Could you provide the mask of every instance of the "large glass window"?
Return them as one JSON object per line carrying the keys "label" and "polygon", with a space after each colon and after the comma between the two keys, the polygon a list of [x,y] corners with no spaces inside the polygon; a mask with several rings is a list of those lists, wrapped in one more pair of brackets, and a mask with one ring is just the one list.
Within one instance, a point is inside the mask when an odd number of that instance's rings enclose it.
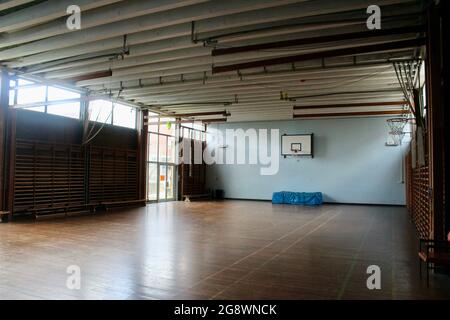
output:
{"label": "large glass window", "polygon": [[65,104],[51,105],[47,106],[47,113],[67,117],[78,119],[80,118],[80,104],[78,103],[67,103]]}
{"label": "large glass window", "polygon": [[159,133],[167,135],[174,136],[175,134],[175,124],[172,124],[176,121],[175,120],[174,118],[161,118],[160,121],[159,129]]}
{"label": "large glass window", "polygon": [[[52,114],[78,119],[80,116],[80,102],[72,102],[68,103],[53,105],[47,105],[47,113]],[[66,100],[73,99],[80,99],[80,94],[66,90],[58,88],[52,87],[47,87],[47,100],[50,101]]]}
{"label": "large glass window", "polygon": [[[32,104],[34,105],[23,109],[78,119],[81,117],[81,101],[72,101],[82,98],[80,93],[58,87],[42,85],[37,83],[19,78],[10,80],[10,91],[9,102],[10,106]],[[99,99],[95,100],[89,102],[89,120],[104,123],[135,129],[136,123],[137,113],[135,108],[121,104]]]}
{"label": "large glass window", "polygon": [[147,194],[147,199],[150,201],[157,201],[158,197],[158,165],[155,163],[148,163],[148,173]]}
{"label": "large glass window", "polygon": [[149,135],[148,144],[149,142],[148,149],[148,161],[154,162],[158,162],[158,134],[156,134],[150,133]]}
{"label": "large glass window", "polygon": [[46,91],[47,87],[45,86],[38,86],[34,87],[27,87],[21,88],[17,90],[17,104],[27,104],[41,102],[45,103],[46,101]]}
{"label": "large glass window", "polygon": [[48,87],[48,101],[66,100],[71,99],[75,99],[80,98],[80,94],[66,90],[54,87]]}
{"label": "large glass window", "polygon": [[[80,119],[80,101],[74,102],[53,104],[49,103],[63,100],[78,99],[82,96],[79,93],[56,87],[43,85],[19,78],[10,81],[10,99],[9,104],[12,105],[37,104],[37,106],[27,107],[23,109],[40,112]],[[42,103],[42,106],[38,105]]]}
{"label": "large glass window", "polygon": [[167,162],[171,163],[175,163],[176,161],[176,142],[175,137],[167,137],[167,151],[166,156]]}
{"label": "large glass window", "polygon": [[149,122],[148,151],[148,160],[147,199],[150,201],[165,201],[174,200],[176,196],[176,139],[177,127],[173,118],[158,118],[156,114],[150,112],[148,122]]}
{"label": "large glass window", "polygon": [[183,124],[180,128],[180,134],[181,138],[185,138],[195,140],[206,141],[206,129],[204,125],[205,124],[189,123],[187,124]]}
{"label": "large glass window", "polygon": [[105,100],[94,100],[89,102],[89,119],[93,121],[110,124],[135,129],[136,127],[136,108],[131,107]]}
{"label": "large glass window", "polygon": [[130,128],[136,128],[136,112],[135,108],[119,104],[114,104],[113,109],[113,124],[119,126]]}
{"label": "large glass window", "polygon": [[112,124],[112,102],[104,100],[95,100],[89,102],[89,120],[103,123]]}

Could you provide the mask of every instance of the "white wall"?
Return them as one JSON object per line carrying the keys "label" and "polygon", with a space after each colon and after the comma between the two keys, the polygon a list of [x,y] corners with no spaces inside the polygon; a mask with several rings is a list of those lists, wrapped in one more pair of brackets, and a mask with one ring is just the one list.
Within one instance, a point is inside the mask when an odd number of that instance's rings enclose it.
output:
{"label": "white wall", "polygon": [[[385,147],[388,131],[385,117],[372,117],[370,118],[322,119],[307,120],[218,124],[210,126],[210,131],[241,128],[245,130],[249,128],[262,129],[279,129],[281,134],[314,133],[314,158],[284,158],[279,154],[279,172],[272,176],[264,176],[260,174],[260,165],[224,165],[215,164],[207,167],[207,187],[213,189],[224,189],[226,198],[253,199],[269,200],[273,192],[280,191],[311,192],[321,191],[324,195],[324,201],[342,203],[391,204],[405,205],[405,186],[402,181],[403,157],[407,147],[407,142],[400,147]],[[207,139],[210,146],[214,143],[211,139]]]}

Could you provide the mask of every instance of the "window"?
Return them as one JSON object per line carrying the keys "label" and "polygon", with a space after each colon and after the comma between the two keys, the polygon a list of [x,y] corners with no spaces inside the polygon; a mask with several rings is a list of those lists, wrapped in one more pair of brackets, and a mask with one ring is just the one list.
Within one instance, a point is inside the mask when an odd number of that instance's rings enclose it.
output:
{"label": "window", "polygon": [[15,102],[16,100],[16,88],[15,90],[16,84],[16,80],[10,80],[10,88],[14,88],[9,90],[9,104],[10,106],[16,104]]}
{"label": "window", "polygon": [[[9,105],[38,104],[37,106],[24,108],[24,109],[34,111],[41,112],[68,117],[78,119],[80,118],[80,101],[75,102],[55,104],[49,104],[49,102],[63,100],[76,99],[80,99],[81,95],[79,93],[68,90],[55,87],[42,85],[34,82],[19,78],[10,81],[10,96]],[[42,102],[42,106],[38,105]]]}
{"label": "window", "polygon": [[171,163],[175,163],[176,159],[176,148],[175,137],[167,137],[167,162]]}
{"label": "window", "polygon": [[[33,104],[33,107],[27,107],[23,109],[78,119],[81,119],[81,93],[57,87],[43,85],[30,81],[19,78],[10,80],[9,105],[16,105]],[[136,129],[137,112],[135,108],[117,103],[113,103],[110,101],[98,99],[89,102],[89,120],[124,127]]]}
{"label": "window", "polygon": [[206,131],[205,125],[201,122],[197,121],[192,121],[194,122],[189,122],[184,124],[183,127],[190,128],[188,129],[193,129],[199,131]]}
{"label": "window", "polygon": [[76,119],[80,119],[80,103],[67,103],[65,104],[51,105],[47,106],[47,113],[50,114],[58,115]]}
{"label": "window", "polygon": [[21,88],[16,91],[18,92],[17,99],[17,104],[27,104],[41,102],[45,103],[46,99],[46,86],[38,86],[34,87],[29,87]]}
{"label": "window", "polygon": [[[72,102],[68,103],[53,105],[47,105],[47,113],[78,119],[80,118],[80,102]],[[53,101],[73,99],[78,99],[82,96],[78,93],[77,93],[62,89],[53,87],[48,87],[47,98],[48,101]]]}
{"label": "window", "polygon": [[192,124],[188,124],[189,127],[184,127],[183,125],[180,129],[180,136],[183,138],[194,139],[192,140],[206,141],[206,132],[202,130],[199,129],[204,128],[205,128],[204,125],[194,127]]}
{"label": "window", "polygon": [[174,125],[175,119],[173,118],[161,118],[160,121],[159,129],[159,133],[174,136],[175,134],[175,123]]}
{"label": "window", "polygon": [[34,82],[19,78],[18,81],[18,85],[21,86],[31,85],[35,83]]}
{"label": "window", "polygon": [[[46,86],[34,86],[34,84],[28,81],[23,80],[19,78],[18,85],[19,86],[15,91],[15,100],[13,104],[28,104],[42,102],[45,104],[46,98]],[[41,112],[45,112],[45,105],[39,106],[26,108],[26,110]],[[26,86],[22,88],[20,86]]]}
{"label": "window", "polygon": [[156,113],[149,113],[148,144],[148,158],[147,195],[147,200],[152,201],[168,201],[176,199],[176,174],[177,170],[176,163],[176,138],[178,130],[174,118],[159,118]]}
{"label": "window", "polygon": [[131,107],[105,100],[94,100],[89,102],[89,119],[92,121],[110,124],[135,129],[136,127],[136,108]]}
{"label": "window", "polygon": [[157,162],[158,160],[158,135],[156,134],[150,133],[149,136],[148,157],[148,161]]}
{"label": "window", "polygon": [[158,114],[150,112],[149,111],[148,118],[149,116],[148,120],[149,124],[148,128],[149,132],[151,132],[158,133],[159,127],[157,123],[159,123],[159,119],[157,118]]}
{"label": "window", "polygon": [[114,104],[113,109],[113,124],[119,126],[135,129],[136,127],[136,112],[135,108],[119,104]]}
{"label": "window", "polygon": [[54,87],[48,87],[48,101],[55,101],[60,100],[75,99],[80,98],[80,94],[70,91]]}
{"label": "window", "polygon": [[112,102],[104,100],[95,100],[89,102],[89,120],[104,123],[111,124],[112,122]]}
{"label": "window", "polygon": [[159,159],[158,157],[159,162],[167,162],[167,136],[161,135],[159,135]]}

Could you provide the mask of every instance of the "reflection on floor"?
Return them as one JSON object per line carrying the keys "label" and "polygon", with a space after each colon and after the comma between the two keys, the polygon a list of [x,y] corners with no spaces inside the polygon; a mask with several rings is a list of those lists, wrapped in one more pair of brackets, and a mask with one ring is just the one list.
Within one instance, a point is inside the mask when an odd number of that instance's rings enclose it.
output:
{"label": "reflection on floor", "polygon": [[[413,299],[450,298],[450,278],[434,274],[429,290],[418,274],[417,241],[405,208],[398,207],[331,205],[314,208],[291,206],[275,206],[266,202],[236,201],[175,203],[150,204],[145,208],[130,209],[98,215],[39,221],[0,224],[0,299],[254,299]],[[72,291],[66,287],[67,269],[71,264],[81,267],[81,289]],[[367,290],[367,268],[370,264],[381,267],[381,290]]]}

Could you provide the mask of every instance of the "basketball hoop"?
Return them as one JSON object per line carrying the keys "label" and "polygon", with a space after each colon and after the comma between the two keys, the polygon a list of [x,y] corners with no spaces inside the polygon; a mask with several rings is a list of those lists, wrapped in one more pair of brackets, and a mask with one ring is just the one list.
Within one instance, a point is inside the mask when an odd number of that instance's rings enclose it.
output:
{"label": "basketball hoop", "polygon": [[390,129],[389,134],[391,137],[393,142],[392,146],[400,146],[402,143],[403,139],[405,135],[404,129],[406,125],[410,119],[406,118],[392,118],[386,120],[388,125]]}
{"label": "basketball hoop", "polygon": [[392,146],[398,146],[402,145],[402,142],[405,135],[405,133],[393,133],[391,132],[389,133],[391,137],[393,142]]}
{"label": "basketball hoop", "polygon": [[298,155],[302,150],[302,144],[300,143],[291,143],[291,151],[292,151],[294,155]]}

